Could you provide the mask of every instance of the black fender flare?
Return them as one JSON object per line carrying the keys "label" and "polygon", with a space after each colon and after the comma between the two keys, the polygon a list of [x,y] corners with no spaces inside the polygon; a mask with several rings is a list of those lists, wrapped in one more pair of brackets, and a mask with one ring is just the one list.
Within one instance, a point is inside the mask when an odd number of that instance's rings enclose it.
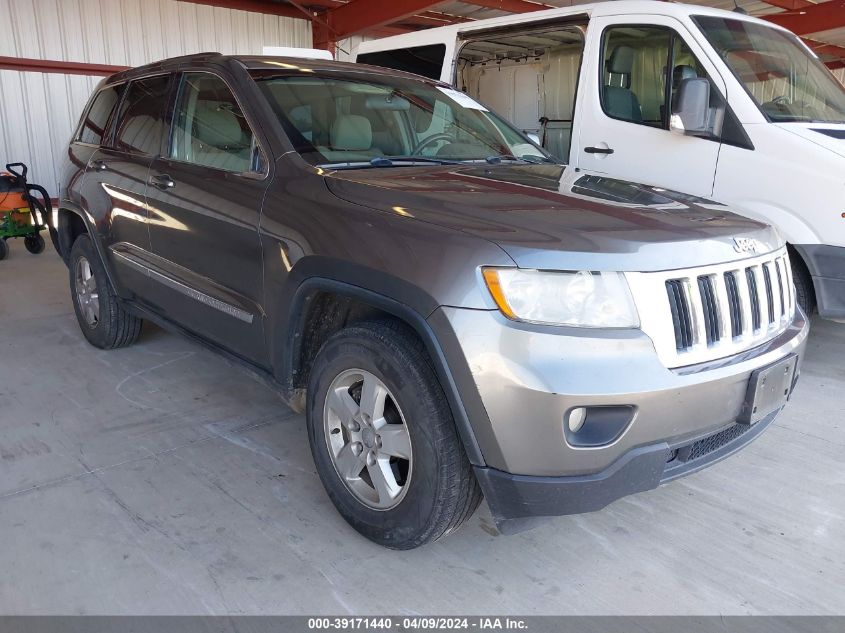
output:
{"label": "black fender flare", "polygon": [[81,207],[67,200],[62,200],[57,207],[58,215],[56,246],[58,253],[65,263],[69,266],[70,251],[73,245],[69,238],[70,232],[67,223],[67,213],[73,214],[81,219],[86,228],[87,233],[93,244],[100,258],[112,289],[116,289],[117,287],[105,250],[93,220]]}
{"label": "black fender flare", "polygon": [[[292,386],[293,371],[301,350],[302,337],[297,335],[305,319],[307,303],[317,292],[329,292],[357,300],[398,318],[412,328],[424,343],[446,396],[460,437],[469,460],[474,466],[484,466],[485,462],[455,377],[448,363],[441,344],[426,317],[439,307],[435,305],[426,314],[416,309],[434,300],[420,290],[416,288],[418,306],[413,306],[386,295],[382,292],[332,277],[313,275],[303,279],[297,284],[286,315],[286,325],[281,333],[285,344],[274,346],[281,351],[277,366],[281,371],[282,384]],[[388,275],[371,271],[376,277],[396,283],[407,284]]]}

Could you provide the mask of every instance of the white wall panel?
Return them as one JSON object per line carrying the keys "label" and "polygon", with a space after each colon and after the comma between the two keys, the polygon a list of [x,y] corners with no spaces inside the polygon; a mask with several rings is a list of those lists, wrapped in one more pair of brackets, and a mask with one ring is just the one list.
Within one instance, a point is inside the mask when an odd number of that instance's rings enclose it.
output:
{"label": "white wall panel", "polygon": [[[261,54],[263,46],[311,47],[311,25],[305,20],[253,13],[172,0],[0,0],[0,24],[4,25],[4,35],[0,39],[0,56],[132,66],[141,65],[164,58],[206,51],[216,51],[226,54]],[[102,77],[95,77],[0,70],[0,169],[8,162],[25,162],[30,166],[30,180],[46,187],[54,196],[58,190],[59,167],[65,147],[91,92]]]}

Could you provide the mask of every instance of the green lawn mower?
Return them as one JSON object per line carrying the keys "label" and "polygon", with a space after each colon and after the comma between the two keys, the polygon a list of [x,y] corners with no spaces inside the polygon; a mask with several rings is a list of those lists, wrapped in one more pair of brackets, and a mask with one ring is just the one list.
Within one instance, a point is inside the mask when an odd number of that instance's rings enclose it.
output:
{"label": "green lawn mower", "polygon": [[50,197],[46,190],[41,186],[27,183],[26,179],[28,168],[24,163],[6,164],[7,173],[0,173],[0,261],[8,255],[7,241],[11,238],[23,238],[26,249],[33,254],[39,254],[44,251],[45,241],[40,232],[52,226],[52,205]]}

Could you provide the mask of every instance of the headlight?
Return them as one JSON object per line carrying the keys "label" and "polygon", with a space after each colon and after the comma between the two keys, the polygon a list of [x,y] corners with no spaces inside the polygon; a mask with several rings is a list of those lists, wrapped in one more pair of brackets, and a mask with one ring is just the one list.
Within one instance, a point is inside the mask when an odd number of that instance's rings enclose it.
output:
{"label": "headlight", "polygon": [[521,321],[544,324],[602,328],[635,328],[639,326],[638,314],[627,282],[623,274],[618,272],[550,272],[509,268],[484,268],[483,273],[484,280],[500,311],[510,319]]}

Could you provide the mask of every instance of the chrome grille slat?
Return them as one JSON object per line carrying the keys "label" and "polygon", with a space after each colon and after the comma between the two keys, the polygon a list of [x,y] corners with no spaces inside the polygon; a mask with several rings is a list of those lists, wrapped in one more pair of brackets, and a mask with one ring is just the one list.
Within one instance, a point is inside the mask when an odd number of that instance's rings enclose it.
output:
{"label": "chrome grille slat", "polygon": [[727,357],[758,345],[775,336],[786,328],[792,320],[796,307],[788,256],[783,248],[775,252],[743,261],[684,270],[649,273],[626,273],[640,316],[641,328],[653,341],[661,359],[667,367],[674,368]]}

